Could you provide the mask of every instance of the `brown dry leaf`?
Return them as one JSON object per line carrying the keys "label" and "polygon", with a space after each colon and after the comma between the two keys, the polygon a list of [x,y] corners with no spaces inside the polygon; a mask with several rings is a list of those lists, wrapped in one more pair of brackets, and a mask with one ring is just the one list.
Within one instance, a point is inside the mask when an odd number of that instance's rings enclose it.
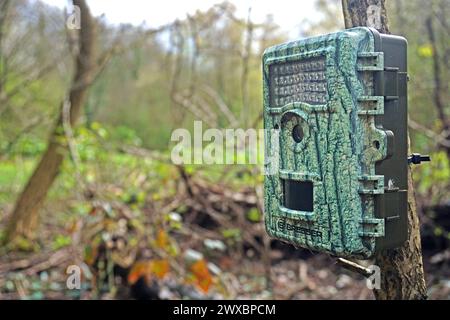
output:
{"label": "brown dry leaf", "polygon": [[66,228],[67,232],[72,235],[80,230],[82,226],[82,221],[78,219],[71,221]]}
{"label": "brown dry leaf", "polygon": [[128,276],[127,280],[130,285],[134,284],[139,278],[143,276],[148,278],[151,274],[152,268],[152,262],[150,261],[137,261],[132,267],[128,275]]}
{"label": "brown dry leaf", "polygon": [[163,229],[159,229],[156,240],[156,246],[162,249],[166,249],[168,247],[169,243],[169,238],[167,233]]}
{"label": "brown dry leaf", "polygon": [[204,259],[200,260],[199,260],[192,265],[190,269],[193,274],[195,278],[194,282],[202,291],[206,293],[209,289],[213,281],[213,279],[208,269],[206,261]]}
{"label": "brown dry leaf", "polygon": [[99,210],[97,207],[93,206],[89,212],[89,215],[93,216],[97,214]]}
{"label": "brown dry leaf", "polygon": [[164,259],[159,259],[161,260],[155,260],[151,262],[151,270],[152,274],[156,275],[159,279],[162,279],[169,271],[169,263],[168,261]]}
{"label": "brown dry leaf", "polygon": [[227,270],[231,268],[234,264],[234,262],[232,258],[228,256],[221,256],[219,260],[219,265],[222,270]]}

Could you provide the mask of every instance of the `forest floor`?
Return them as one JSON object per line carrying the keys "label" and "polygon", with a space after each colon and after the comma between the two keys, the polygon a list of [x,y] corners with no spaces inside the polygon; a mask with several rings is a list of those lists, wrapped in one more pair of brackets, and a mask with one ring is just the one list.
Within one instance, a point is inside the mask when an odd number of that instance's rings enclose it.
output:
{"label": "forest floor", "polygon": [[[271,282],[267,284],[264,267],[258,259],[246,259],[236,261],[229,257],[231,266],[228,270],[221,270],[222,276],[228,282],[226,295],[214,289],[207,293],[186,284],[184,279],[169,275],[160,281],[157,289],[159,297],[165,299],[221,299],[225,298],[240,299],[297,299],[301,300],[320,299],[374,299],[372,291],[367,288],[365,279],[361,276],[348,271],[336,265],[335,260],[325,255],[319,254],[308,258],[292,259],[282,259],[272,264],[271,269]],[[0,260],[0,269],[3,273],[0,278],[0,299],[88,299],[92,298],[117,299],[150,298],[135,293],[128,286],[118,287],[114,293],[106,291],[99,294],[93,294],[91,283],[84,283],[81,290],[70,290],[66,288],[66,273],[67,263],[70,259],[63,259],[61,254],[60,262],[56,256],[54,261],[44,260],[19,270],[20,261],[24,262],[27,258],[9,260],[4,257]],[[450,299],[450,286],[448,262],[440,267],[429,263],[429,259],[425,258],[425,268],[428,287],[429,299]],[[11,265],[13,261],[17,263],[13,270],[7,271],[6,267]]]}
{"label": "forest floor", "polygon": [[[296,249],[266,236],[262,216],[262,176],[254,168],[242,167],[236,169],[207,171],[190,167],[176,167],[155,155],[135,149],[112,156],[101,154],[94,155],[87,165],[75,169],[70,163],[65,165],[42,211],[41,224],[34,240],[20,238],[13,243],[0,248],[0,299],[259,299],[374,299],[372,291],[367,288],[365,278],[336,264],[336,259],[324,254],[316,254],[304,249]],[[446,242],[438,247],[431,247],[426,240],[423,252],[426,275],[430,299],[450,299],[450,250]],[[13,200],[27,176],[23,174],[13,185],[4,166],[3,179],[0,183],[0,231],[4,229],[13,205]],[[8,170],[17,169],[20,165],[32,168],[29,162],[10,163]],[[75,277],[78,269],[80,277],[79,288]]]}
{"label": "forest floor", "polygon": [[[167,259],[175,266],[164,272],[161,277],[153,276],[151,281],[142,282],[138,287],[131,277],[134,268],[138,277],[147,273],[152,275],[152,270],[139,270],[139,263],[142,259],[135,256],[129,264],[132,268],[127,270],[126,278],[112,266],[110,271],[114,279],[110,282],[100,269],[99,249],[96,257],[89,257],[86,253],[86,245],[65,244],[63,238],[39,239],[40,249],[25,248],[29,245],[22,242],[22,251],[10,251],[0,256],[0,299],[88,299],[92,298],[111,299],[149,298],[178,299],[312,299],[373,299],[372,291],[367,288],[365,277],[349,271],[336,264],[336,259],[324,254],[316,254],[304,249],[295,249],[291,246],[275,241],[271,242],[274,248],[269,249],[270,261],[270,277],[261,256],[252,248],[245,244],[237,251],[233,249],[218,250],[226,240],[216,240],[215,246],[210,244],[212,251],[205,247],[205,241],[189,241],[190,234],[183,232],[185,239],[177,238],[176,232],[172,231],[166,236],[180,241],[178,251],[183,252],[189,251],[195,258],[196,254],[208,261],[208,270],[195,275],[201,280],[193,283],[186,280],[190,269],[182,263],[169,260],[179,260],[179,253]],[[450,299],[450,259],[449,250],[431,255],[424,251],[425,269],[430,299]],[[67,267],[73,264],[81,266],[83,276],[80,290],[71,290],[67,288]],[[112,250],[120,250],[120,245],[116,244],[116,248],[112,248],[108,258],[112,261],[119,261],[115,254],[122,255]],[[202,286],[201,281],[211,279],[211,285]],[[146,253],[148,262],[155,253]],[[162,233],[157,241],[164,242]],[[44,237],[53,234],[43,232]],[[128,250],[124,244],[122,251]],[[43,244],[52,243],[51,247]],[[54,244],[58,241],[62,242],[58,245]],[[167,245],[161,242],[159,246]]]}

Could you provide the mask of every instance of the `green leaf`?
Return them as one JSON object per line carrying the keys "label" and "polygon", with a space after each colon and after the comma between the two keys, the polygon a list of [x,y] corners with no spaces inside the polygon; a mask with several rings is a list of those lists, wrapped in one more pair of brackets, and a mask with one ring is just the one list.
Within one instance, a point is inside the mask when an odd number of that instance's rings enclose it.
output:
{"label": "green leaf", "polygon": [[261,221],[262,217],[262,216],[257,208],[251,208],[247,213],[247,215],[246,216],[249,221],[253,222],[257,222]]}
{"label": "green leaf", "polygon": [[64,235],[57,235],[53,241],[52,246],[53,249],[56,250],[69,245],[73,242],[72,241],[71,237]]}
{"label": "green leaf", "polygon": [[433,49],[431,45],[430,44],[426,44],[421,46],[418,48],[418,53],[420,57],[428,58],[433,56]]}
{"label": "green leaf", "polygon": [[229,239],[233,238],[236,239],[240,238],[241,234],[241,230],[237,228],[229,228],[231,229],[226,229],[222,231],[222,235],[226,238]]}

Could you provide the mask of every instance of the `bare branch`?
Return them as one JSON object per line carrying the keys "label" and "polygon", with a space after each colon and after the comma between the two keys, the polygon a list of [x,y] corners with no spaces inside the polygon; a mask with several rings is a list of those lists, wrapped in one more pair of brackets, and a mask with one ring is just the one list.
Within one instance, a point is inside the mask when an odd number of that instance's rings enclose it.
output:
{"label": "bare branch", "polygon": [[436,145],[446,148],[450,148],[450,141],[446,139],[450,133],[449,131],[444,131],[440,134],[438,134],[432,130],[422,125],[414,120],[410,118],[408,120],[408,126],[412,129],[417,131],[423,134],[438,144]]}
{"label": "bare branch", "polygon": [[229,122],[229,123],[232,127],[236,127],[238,125],[238,121],[223,99],[220,96],[213,88],[205,84],[202,88],[204,92],[214,99],[219,109],[225,116]]}
{"label": "bare branch", "polygon": [[176,103],[181,106],[187,109],[188,110],[199,119],[200,119],[210,126],[216,128],[217,124],[206,115],[204,113],[200,108],[191,101],[191,99],[187,98],[180,94],[175,94],[173,98]]}

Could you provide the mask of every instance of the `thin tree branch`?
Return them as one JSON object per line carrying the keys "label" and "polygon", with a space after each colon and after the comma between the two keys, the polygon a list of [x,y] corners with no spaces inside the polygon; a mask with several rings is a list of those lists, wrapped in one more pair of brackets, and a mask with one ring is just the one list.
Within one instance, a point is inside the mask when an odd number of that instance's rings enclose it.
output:
{"label": "thin tree branch", "polygon": [[423,134],[427,137],[434,141],[439,146],[446,148],[450,148],[450,142],[447,137],[450,133],[449,131],[445,131],[445,130],[440,134],[438,134],[432,130],[422,125],[414,120],[410,118],[408,120],[408,126],[412,129],[417,131]]}

